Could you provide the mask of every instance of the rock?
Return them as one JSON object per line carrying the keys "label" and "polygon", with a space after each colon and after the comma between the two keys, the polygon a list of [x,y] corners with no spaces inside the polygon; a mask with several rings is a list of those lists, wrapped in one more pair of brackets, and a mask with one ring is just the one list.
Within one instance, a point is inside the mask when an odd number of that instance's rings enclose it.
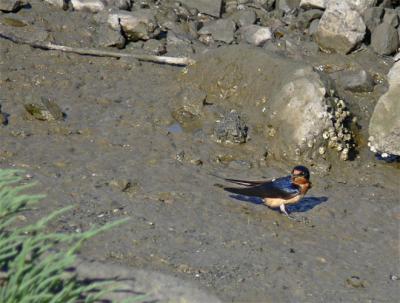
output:
{"label": "rock", "polygon": [[63,112],[61,110],[57,104],[53,101],[49,100],[45,98],[42,98],[42,104],[34,103],[25,104],[24,106],[27,112],[31,115],[38,120],[47,121],[63,120],[64,116]]}
{"label": "rock", "polygon": [[300,7],[307,9],[313,8],[322,9],[326,9],[326,0],[301,0],[300,5]]}
{"label": "rock", "polygon": [[118,30],[120,25],[128,40],[133,41],[143,40],[147,40],[156,36],[159,32],[157,23],[154,15],[151,10],[146,9],[131,12],[123,11],[111,12],[108,18],[108,22],[113,29]]}
{"label": "rock", "polygon": [[203,107],[205,103],[207,95],[204,91],[194,86],[188,86],[179,93],[178,92],[177,99],[179,100],[180,106],[175,110],[172,113],[173,118],[180,123],[183,124],[190,122],[199,117],[202,113]]}
{"label": "rock", "polygon": [[215,138],[218,142],[229,143],[245,143],[247,138],[248,127],[244,123],[239,115],[236,111],[232,110],[219,121],[218,120],[214,129],[214,134]]}
{"label": "rock", "polygon": [[222,0],[180,0],[181,3],[187,6],[192,8],[196,8],[199,12],[210,15],[216,17],[220,17],[221,13],[222,4]]}
{"label": "rock", "polygon": [[149,302],[158,302],[162,303],[173,302],[204,303],[202,302],[215,303],[222,303],[219,299],[199,289],[194,285],[190,283],[168,275],[156,272],[136,269],[118,265],[95,261],[91,261],[81,258],[77,258],[73,271],[77,275],[79,280],[86,281],[114,281],[118,288],[111,291],[101,297],[99,301],[110,302],[120,302],[124,301],[128,302],[134,300],[137,294],[146,294],[145,300]]}
{"label": "rock", "polygon": [[180,56],[189,56],[193,54],[194,50],[192,46],[192,42],[187,37],[187,36],[177,34],[171,30],[169,30],[167,34],[167,44],[166,48],[169,55]]}
{"label": "rock", "polygon": [[272,33],[270,29],[270,28],[257,25],[249,25],[241,28],[240,31],[242,38],[248,43],[257,46],[262,46],[264,43],[272,38]]}
{"label": "rock", "polygon": [[[214,108],[227,112],[233,108],[252,120],[246,120],[246,124],[252,131],[252,140],[248,141],[246,136],[246,144],[255,149],[259,148],[256,155],[248,155],[249,159],[266,151],[259,146],[268,146],[268,157],[278,160],[299,162],[306,161],[323,161],[325,157],[331,160],[336,158],[327,157],[328,154],[339,155],[341,159],[346,160],[353,149],[352,140],[352,135],[346,123],[351,123],[350,114],[343,101],[329,95],[331,88],[326,80],[310,66],[303,62],[298,61],[258,48],[244,44],[224,47],[209,51],[197,60],[196,64],[190,67],[185,75],[186,85],[197,85],[207,92],[207,102],[212,103]],[[227,133],[214,131],[214,136],[222,141]],[[203,123],[212,124],[212,118],[204,115],[202,120],[209,119]],[[212,68],[218,64],[218,69]]]}
{"label": "rock", "polygon": [[366,27],[359,13],[353,10],[347,5],[344,2],[335,6],[332,6],[326,10],[320,20],[315,38],[321,49],[346,54],[357,47],[361,42],[365,35]]}
{"label": "rock", "polygon": [[372,7],[366,9],[363,14],[363,18],[366,26],[368,30],[372,33],[379,24],[381,23],[383,14],[384,13],[384,9],[380,7]]}
{"label": "rock", "polygon": [[159,56],[164,54],[167,52],[166,47],[165,40],[162,41],[154,39],[150,39],[145,42],[143,46],[143,50],[150,54]]}
{"label": "rock", "polygon": [[100,0],[70,0],[70,2],[72,6],[73,9],[77,11],[86,11],[94,13],[100,12],[100,11],[104,10],[105,6],[105,4]]}
{"label": "rock", "polygon": [[392,25],[385,23],[378,25],[372,34],[371,39],[371,45],[374,51],[381,55],[388,55],[392,54],[397,50],[399,43],[399,36],[397,31]]}
{"label": "rock", "polygon": [[330,8],[339,4],[346,4],[351,8],[349,9],[355,10],[359,13],[362,14],[367,8],[375,6],[377,2],[377,0],[301,0],[300,7],[307,9],[312,8],[326,9]]}
{"label": "rock", "polygon": [[216,41],[219,41],[224,42],[228,44],[232,43],[234,40],[234,33],[236,29],[236,25],[235,24],[232,20],[224,19],[219,19],[217,20],[209,22],[211,23],[206,24],[200,29],[198,33],[201,35],[210,36]]}
{"label": "rock", "polygon": [[346,282],[349,287],[356,288],[365,288],[366,286],[366,282],[360,279],[360,277],[356,276],[352,276],[348,278],[347,277]]}
{"label": "rock", "polygon": [[318,9],[312,9],[303,12],[299,14],[297,22],[297,27],[303,29],[305,29],[309,27],[312,21],[317,20],[315,19],[320,19],[323,13],[323,11]]}
{"label": "rock", "polygon": [[394,9],[390,9],[386,8],[385,10],[384,19],[383,17],[383,22],[388,24],[394,27],[397,27],[399,24],[399,17],[397,13]]}
{"label": "rock", "polygon": [[103,23],[101,24],[100,24],[98,28],[97,39],[97,43],[99,46],[106,47],[116,47],[120,49],[124,48],[126,43],[126,39],[125,38],[121,33],[121,29],[120,25],[118,30],[114,29],[109,26],[109,24]]}
{"label": "rock", "polygon": [[43,1],[51,5],[64,10],[67,10],[69,5],[68,6],[69,1],[65,0],[45,0]]}
{"label": "rock", "polygon": [[19,0],[0,0],[0,11],[8,13],[9,12],[15,12],[17,11],[25,5],[26,5],[26,2]]}
{"label": "rock", "polygon": [[276,0],[275,7],[276,8],[285,12],[286,13],[287,13],[295,9],[299,8],[300,2],[300,0]]}
{"label": "rock", "polygon": [[392,155],[400,156],[400,104],[399,100],[400,92],[400,61],[397,61],[388,73],[388,77],[389,89],[385,94],[381,96],[376,105],[369,124],[369,144],[371,151],[376,152],[384,153]]}
{"label": "rock", "polygon": [[238,27],[240,27],[254,24],[255,23],[257,18],[256,13],[252,10],[241,10],[236,12],[230,16],[230,19],[235,22]]}
{"label": "rock", "polygon": [[316,19],[312,21],[310,25],[308,30],[308,34],[311,36],[313,36],[317,33],[318,29],[319,22],[320,20],[318,19]]}
{"label": "rock", "polygon": [[132,5],[130,0],[103,0],[107,7],[112,7],[123,10],[130,10]]}
{"label": "rock", "polygon": [[372,92],[374,88],[374,82],[371,76],[364,70],[360,70],[358,71],[343,71],[338,73],[338,77],[337,82],[340,86],[346,90],[357,92]]}

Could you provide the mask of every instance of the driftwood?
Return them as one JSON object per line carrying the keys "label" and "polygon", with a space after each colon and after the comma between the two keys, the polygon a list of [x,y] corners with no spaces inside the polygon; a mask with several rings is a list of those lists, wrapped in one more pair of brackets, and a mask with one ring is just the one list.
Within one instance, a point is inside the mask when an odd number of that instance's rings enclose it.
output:
{"label": "driftwood", "polygon": [[27,40],[13,35],[9,33],[4,33],[0,31],[0,37],[8,40],[18,44],[24,44],[29,45],[34,48],[37,48],[45,50],[58,50],[58,51],[74,53],[82,55],[98,56],[107,57],[111,57],[120,58],[125,57],[137,59],[141,61],[146,61],[166,64],[175,65],[179,65],[183,66],[196,63],[194,60],[187,57],[172,57],[151,55],[139,54],[125,53],[121,52],[105,51],[96,49],[86,48],[77,48],[54,44],[50,42],[32,41]]}

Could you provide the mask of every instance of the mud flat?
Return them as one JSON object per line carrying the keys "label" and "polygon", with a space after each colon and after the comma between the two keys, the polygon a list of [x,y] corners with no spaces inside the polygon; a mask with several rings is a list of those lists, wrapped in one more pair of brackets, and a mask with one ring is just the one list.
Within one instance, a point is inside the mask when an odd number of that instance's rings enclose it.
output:
{"label": "mud flat", "polygon": [[[395,302],[399,296],[399,258],[400,180],[398,116],[400,110],[394,101],[399,85],[397,54],[398,46],[398,1],[373,1],[365,7],[318,7],[308,1],[268,1],[198,1],[184,1],[179,5],[172,1],[70,1],[32,1],[14,9],[14,2],[3,0],[0,9],[1,33],[35,41],[118,52],[193,58],[197,63],[187,66],[162,65],[128,58],[116,59],[42,50],[0,39],[1,127],[0,168],[24,168],[28,178],[38,182],[37,190],[48,194],[40,207],[27,215],[31,221],[65,205],[75,205],[74,210],[52,224],[51,229],[64,232],[77,232],[124,217],[131,217],[128,223],[90,240],[80,252],[83,258],[130,269],[145,281],[143,272],[160,272],[157,282],[165,285],[168,276],[173,276],[172,284],[203,290],[196,298],[227,302]],[[255,200],[230,195],[213,185],[222,181],[214,175],[250,179],[278,177],[287,174],[296,163],[310,167],[313,187],[301,203],[288,209],[304,223],[292,221]],[[354,11],[346,16],[358,25],[348,30],[344,21],[339,33],[328,25],[337,19],[337,9]],[[163,303],[169,296],[154,296]]]}

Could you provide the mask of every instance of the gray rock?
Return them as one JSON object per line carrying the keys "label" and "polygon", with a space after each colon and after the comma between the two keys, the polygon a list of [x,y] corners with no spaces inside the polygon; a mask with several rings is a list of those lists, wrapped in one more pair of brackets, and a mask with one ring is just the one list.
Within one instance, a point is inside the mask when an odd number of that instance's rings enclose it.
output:
{"label": "gray rock", "polygon": [[397,27],[399,24],[399,18],[397,13],[398,12],[393,9],[390,9],[386,8],[385,11],[383,22],[388,24],[394,27]]}
{"label": "gray rock", "polygon": [[340,86],[346,90],[357,92],[372,92],[374,88],[374,82],[371,76],[364,70],[360,70],[358,71],[343,71],[338,73],[338,77],[337,82]]}
{"label": "gray rock", "polygon": [[45,0],[43,1],[51,5],[61,9],[66,10],[68,9],[69,5],[68,6],[69,1],[65,0]]}
{"label": "gray rock", "polygon": [[106,6],[115,8],[123,10],[130,10],[132,6],[131,1],[129,0],[103,0],[106,5]]}
{"label": "gray rock", "polygon": [[394,64],[389,73],[388,76],[389,89],[385,94],[381,96],[376,105],[369,124],[369,144],[370,148],[374,153],[379,152],[384,154],[388,154],[400,156],[400,104],[399,100],[400,92],[400,60]]}
{"label": "gray rock", "polygon": [[326,9],[326,0],[301,0],[300,5],[300,7],[307,9],[313,8],[320,9]]}
{"label": "gray rock", "polygon": [[0,0],[0,11],[5,12],[14,12],[18,10],[26,4],[27,2],[19,0]]}
{"label": "gray rock", "polygon": [[285,12],[289,12],[295,9],[299,8],[300,4],[300,0],[276,0],[275,6],[276,8]]}
{"label": "gray rock", "polygon": [[313,20],[319,19],[322,17],[323,11],[318,9],[312,9],[303,12],[299,14],[297,24],[298,28],[304,29],[308,28]]}
{"label": "gray rock", "polygon": [[200,116],[203,110],[207,95],[204,91],[198,88],[193,86],[190,86],[185,88],[177,95],[177,99],[180,100],[181,105],[183,110],[195,116]]}
{"label": "gray rock", "polygon": [[371,45],[374,51],[381,55],[388,55],[392,54],[397,50],[399,43],[399,36],[397,31],[392,25],[385,23],[378,25],[372,34],[371,39]]}
{"label": "gray rock", "polygon": [[235,22],[238,27],[240,27],[254,24],[255,23],[257,18],[256,13],[252,10],[240,10],[231,15],[229,19],[230,19]]}
{"label": "gray rock", "polygon": [[173,30],[169,30],[167,34],[167,44],[166,48],[169,55],[180,56],[189,56],[193,54],[194,53],[194,49],[193,48],[192,43],[188,37],[184,35],[176,34]]}
{"label": "gray rock", "polygon": [[329,7],[324,13],[319,23],[317,32],[315,38],[321,49],[346,54],[358,47],[365,35],[366,27],[360,15],[357,11],[353,10],[345,3],[341,3],[337,5]]}
{"label": "gray rock", "polygon": [[86,11],[94,13],[100,12],[100,11],[104,10],[105,6],[105,4],[100,0],[70,0],[71,5],[74,10],[79,11]]}
{"label": "gray rock", "polygon": [[126,40],[124,36],[123,36],[121,32],[121,28],[119,28],[119,30],[112,29],[108,24],[104,23],[102,23],[97,30],[97,43],[99,46],[106,47],[116,47],[120,49],[124,48],[126,44]]}
{"label": "gray rock", "polygon": [[363,18],[366,26],[371,33],[374,31],[377,26],[381,23],[383,14],[384,14],[384,9],[380,7],[372,7],[366,9],[363,14]]}
{"label": "gray rock", "polygon": [[119,11],[111,12],[108,17],[108,22],[113,29],[118,30],[120,25],[129,41],[147,40],[156,36],[159,32],[158,24],[152,11],[147,9],[130,12],[121,10]]}
{"label": "gray rock", "polygon": [[212,303],[222,303],[219,299],[198,288],[190,283],[168,275],[156,272],[136,269],[118,265],[95,261],[89,261],[79,257],[75,263],[74,270],[80,280],[89,281],[115,281],[115,285],[119,286],[115,290],[101,297],[102,301],[120,302],[124,301],[128,302],[133,301],[137,294],[144,294],[149,295],[142,300],[137,302],[156,302],[163,303],[176,302],[199,303],[207,302]]}
{"label": "gray rock", "polygon": [[236,25],[235,24],[232,20],[224,19],[217,19],[219,20],[212,21],[201,28],[198,33],[201,35],[211,35],[214,40],[224,42],[228,44],[232,43],[234,40],[234,33],[236,29]]}
{"label": "gray rock", "polygon": [[356,10],[358,13],[362,14],[367,8],[375,6],[377,2],[377,0],[301,0],[300,6],[307,9],[312,8],[327,9],[333,6],[337,6],[339,4],[346,4],[351,8],[349,9]]}
{"label": "gray rock", "polygon": [[165,40],[162,41],[154,39],[150,39],[145,42],[143,46],[143,50],[147,53],[154,55],[158,55],[157,56],[165,54],[167,52],[166,47]]}
{"label": "gray rock", "polygon": [[274,0],[254,0],[253,2],[257,5],[258,5],[264,9],[268,11],[271,11],[274,7],[276,1]]}
{"label": "gray rock", "polygon": [[270,28],[257,25],[247,25],[249,26],[245,26],[240,29],[240,33],[242,37],[243,40],[250,44],[257,46],[262,46],[267,41],[271,39],[272,39],[272,33],[270,29]]}
{"label": "gray rock", "polygon": [[245,143],[247,138],[248,127],[244,123],[239,115],[236,111],[232,110],[225,116],[219,121],[218,120],[214,129],[214,134],[215,138],[218,142],[231,143]]}
{"label": "gray rock", "polygon": [[312,21],[310,25],[308,30],[308,34],[311,36],[313,36],[317,33],[318,29],[319,22],[320,20],[318,19],[316,19]]}
{"label": "gray rock", "polygon": [[210,15],[216,17],[220,17],[221,13],[222,4],[222,0],[180,0],[181,3],[187,6],[192,8],[196,8],[199,12]]}

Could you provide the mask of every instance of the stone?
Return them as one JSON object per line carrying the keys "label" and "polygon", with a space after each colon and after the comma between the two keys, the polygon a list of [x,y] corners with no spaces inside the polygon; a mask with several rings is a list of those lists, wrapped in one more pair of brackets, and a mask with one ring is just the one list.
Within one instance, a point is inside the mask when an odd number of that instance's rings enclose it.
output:
{"label": "stone", "polygon": [[240,31],[243,40],[250,44],[257,46],[262,46],[267,41],[271,39],[272,39],[272,33],[270,29],[270,28],[257,25],[249,25],[241,28]]}
{"label": "stone", "polygon": [[399,18],[397,13],[394,9],[390,9],[386,8],[385,10],[384,19],[383,17],[383,22],[388,24],[394,27],[397,27],[399,24]]}
{"label": "stone", "polygon": [[100,24],[97,31],[98,31],[97,36],[97,43],[99,46],[106,47],[116,47],[120,49],[124,48],[126,44],[126,40],[125,38],[121,33],[121,27],[118,28],[120,29],[114,29],[109,26],[109,24],[103,23],[101,24]]}
{"label": "stone", "polygon": [[300,13],[298,17],[297,23],[297,27],[303,29],[304,29],[308,28],[313,20],[319,19],[322,17],[323,13],[323,11],[318,9],[312,9]]}
{"label": "stone", "polygon": [[16,12],[26,4],[26,2],[19,0],[0,0],[0,11],[5,12]]}
{"label": "stone", "polygon": [[363,14],[363,18],[366,26],[368,30],[372,33],[375,29],[382,21],[382,17],[384,13],[384,9],[380,7],[372,7],[366,9]]}
{"label": "stone", "polygon": [[301,0],[300,5],[301,8],[308,9],[314,8],[319,9],[326,9],[326,0]]}
{"label": "stone", "polygon": [[358,47],[358,46],[362,41],[365,35],[366,27],[361,16],[357,11],[353,10],[347,5],[344,2],[335,6],[332,6],[326,10],[320,20],[315,38],[321,49],[328,51],[332,51],[344,54],[346,54]]}
{"label": "stone", "polygon": [[258,5],[264,9],[268,11],[274,10],[273,9],[276,1],[274,0],[254,0],[253,2],[257,5]]}
{"label": "stone", "polygon": [[397,61],[390,70],[388,74],[388,81],[389,87],[387,92],[379,98],[370,120],[369,127],[369,143],[370,149],[374,152],[384,153],[392,155],[400,156],[400,104],[399,100],[400,92],[400,61]]}
{"label": "stone", "polygon": [[311,36],[313,36],[317,33],[318,29],[319,22],[320,20],[318,19],[316,19],[312,21],[310,25],[308,30],[308,34]]}
{"label": "stone", "polygon": [[283,11],[286,13],[287,13],[295,9],[299,8],[300,2],[300,0],[276,0],[275,7],[275,8]]}
{"label": "stone", "polygon": [[[299,162],[320,161],[332,161],[336,158],[347,159],[353,147],[352,142],[352,135],[348,127],[346,118],[350,115],[343,100],[330,96],[331,86],[323,74],[314,71],[313,67],[306,63],[276,54],[269,51],[244,44],[232,46],[224,46],[209,51],[196,61],[196,64],[190,67],[185,75],[185,85],[197,85],[207,92],[207,103],[212,103],[219,112],[229,112],[232,108],[238,111],[241,116],[253,118],[246,120],[245,124],[251,131],[251,140],[246,137],[246,145],[257,150],[257,154],[263,154],[268,146],[268,156],[275,160]],[[225,132],[214,129],[214,136],[222,141],[226,138]],[[204,114],[203,119],[209,126],[212,122],[212,118]],[[327,151],[323,155],[319,154],[321,146]],[[232,123],[231,129],[235,130],[237,123]],[[218,64],[218,69],[212,68]],[[332,153],[332,157],[325,156]],[[263,144],[262,149],[259,142]]]}
{"label": "stone", "polygon": [[342,71],[338,73],[338,78],[336,82],[343,88],[350,91],[355,92],[372,92],[374,88],[374,81],[370,75],[364,70],[360,70],[358,71]]}
{"label": "stone", "polygon": [[346,4],[351,8],[349,9],[355,10],[359,13],[362,14],[367,8],[375,6],[377,2],[377,0],[301,0],[300,7],[307,9],[311,8],[326,9],[330,8],[331,7],[336,6],[339,4]]}
{"label": "stone", "polygon": [[169,55],[180,56],[189,56],[193,54],[194,50],[192,46],[192,43],[188,37],[184,35],[176,34],[173,30],[169,30],[167,34],[167,44],[166,48]]}
{"label": "stone", "polygon": [[371,38],[371,46],[375,52],[381,55],[388,55],[392,54],[397,50],[399,43],[399,36],[397,31],[391,24],[383,23],[376,27],[376,28],[373,32]]}
{"label": "stone", "polygon": [[229,19],[230,19],[235,22],[238,27],[240,27],[254,24],[255,23],[257,18],[256,13],[252,10],[240,10],[231,15]]}
{"label": "stone", "polygon": [[147,53],[154,55],[161,56],[159,55],[164,55],[167,51],[166,52],[166,47],[165,40],[163,41],[158,40],[154,39],[150,39],[145,42],[143,46],[143,50]]}
{"label": "stone", "polygon": [[219,121],[215,124],[214,133],[215,138],[218,142],[227,143],[246,143],[248,128],[242,120],[242,119],[236,111],[232,110]]}
{"label": "stone", "polygon": [[222,0],[180,0],[181,3],[191,8],[195,8],[201,13],[207,14],[211,16],[218,17],[220,17],[221,13],[222,5]]}
{"label": "stone", "polygon": [[235,24],[232,20],[224,19],[217,19],[219,20],[212,21],[206,24],[200,29],[198,33],[201,35],[210,35],[215,41],[219,41],[224,42],[228,44],[232,43],[234,40],[234,33],[236,29],[236,25]]}
{"label": "stone", "polygon": [[24,105],[26,111],[34,118],[38,120],[45,121],[51,121],[62,120],[64,119],[64,115],[60,108],[55,102],[45,98],[41,98],[42,103],[41,104],[37,103],[29,103]]}
{"label": "stone", "polygon": [[129,0],[103,0],[107,7],[111,7],[123,10],[130,10],[132,6],[131,1]]}
{"label": "stone", "polygon": [[100,0],[70,0],[71,5],[74,10],[79,11],[86,11],[94,13],[100,12],[100,11],[104,10],[105,6],[105,4]]}
{"label": "stone", "polygon": [[158,34],[158,25],[153,12],[147,9],[143,9],[131,12],[121,10],[121,11],[114,12],[110,13],[108,18],[108,22],[113,29],[118,30],[120,25],[128,40],[132,41],[145,40],[152,38]]}
{"label": "stone", "polygon": [[207,94],[202,90],[194,86],[190,86],[185,88],[180,92],[178,93],[177,98],[179,101],[181,105],[181,110],[185,111],[189,113],[194,116],[200,116],[202,113],[204,105],[206,100]]}
{"label": "stone", "polygon": [[53,6],[61,9],[66,10],[68,9],[68,1],[64,0],[45,0],[43,1]]}

